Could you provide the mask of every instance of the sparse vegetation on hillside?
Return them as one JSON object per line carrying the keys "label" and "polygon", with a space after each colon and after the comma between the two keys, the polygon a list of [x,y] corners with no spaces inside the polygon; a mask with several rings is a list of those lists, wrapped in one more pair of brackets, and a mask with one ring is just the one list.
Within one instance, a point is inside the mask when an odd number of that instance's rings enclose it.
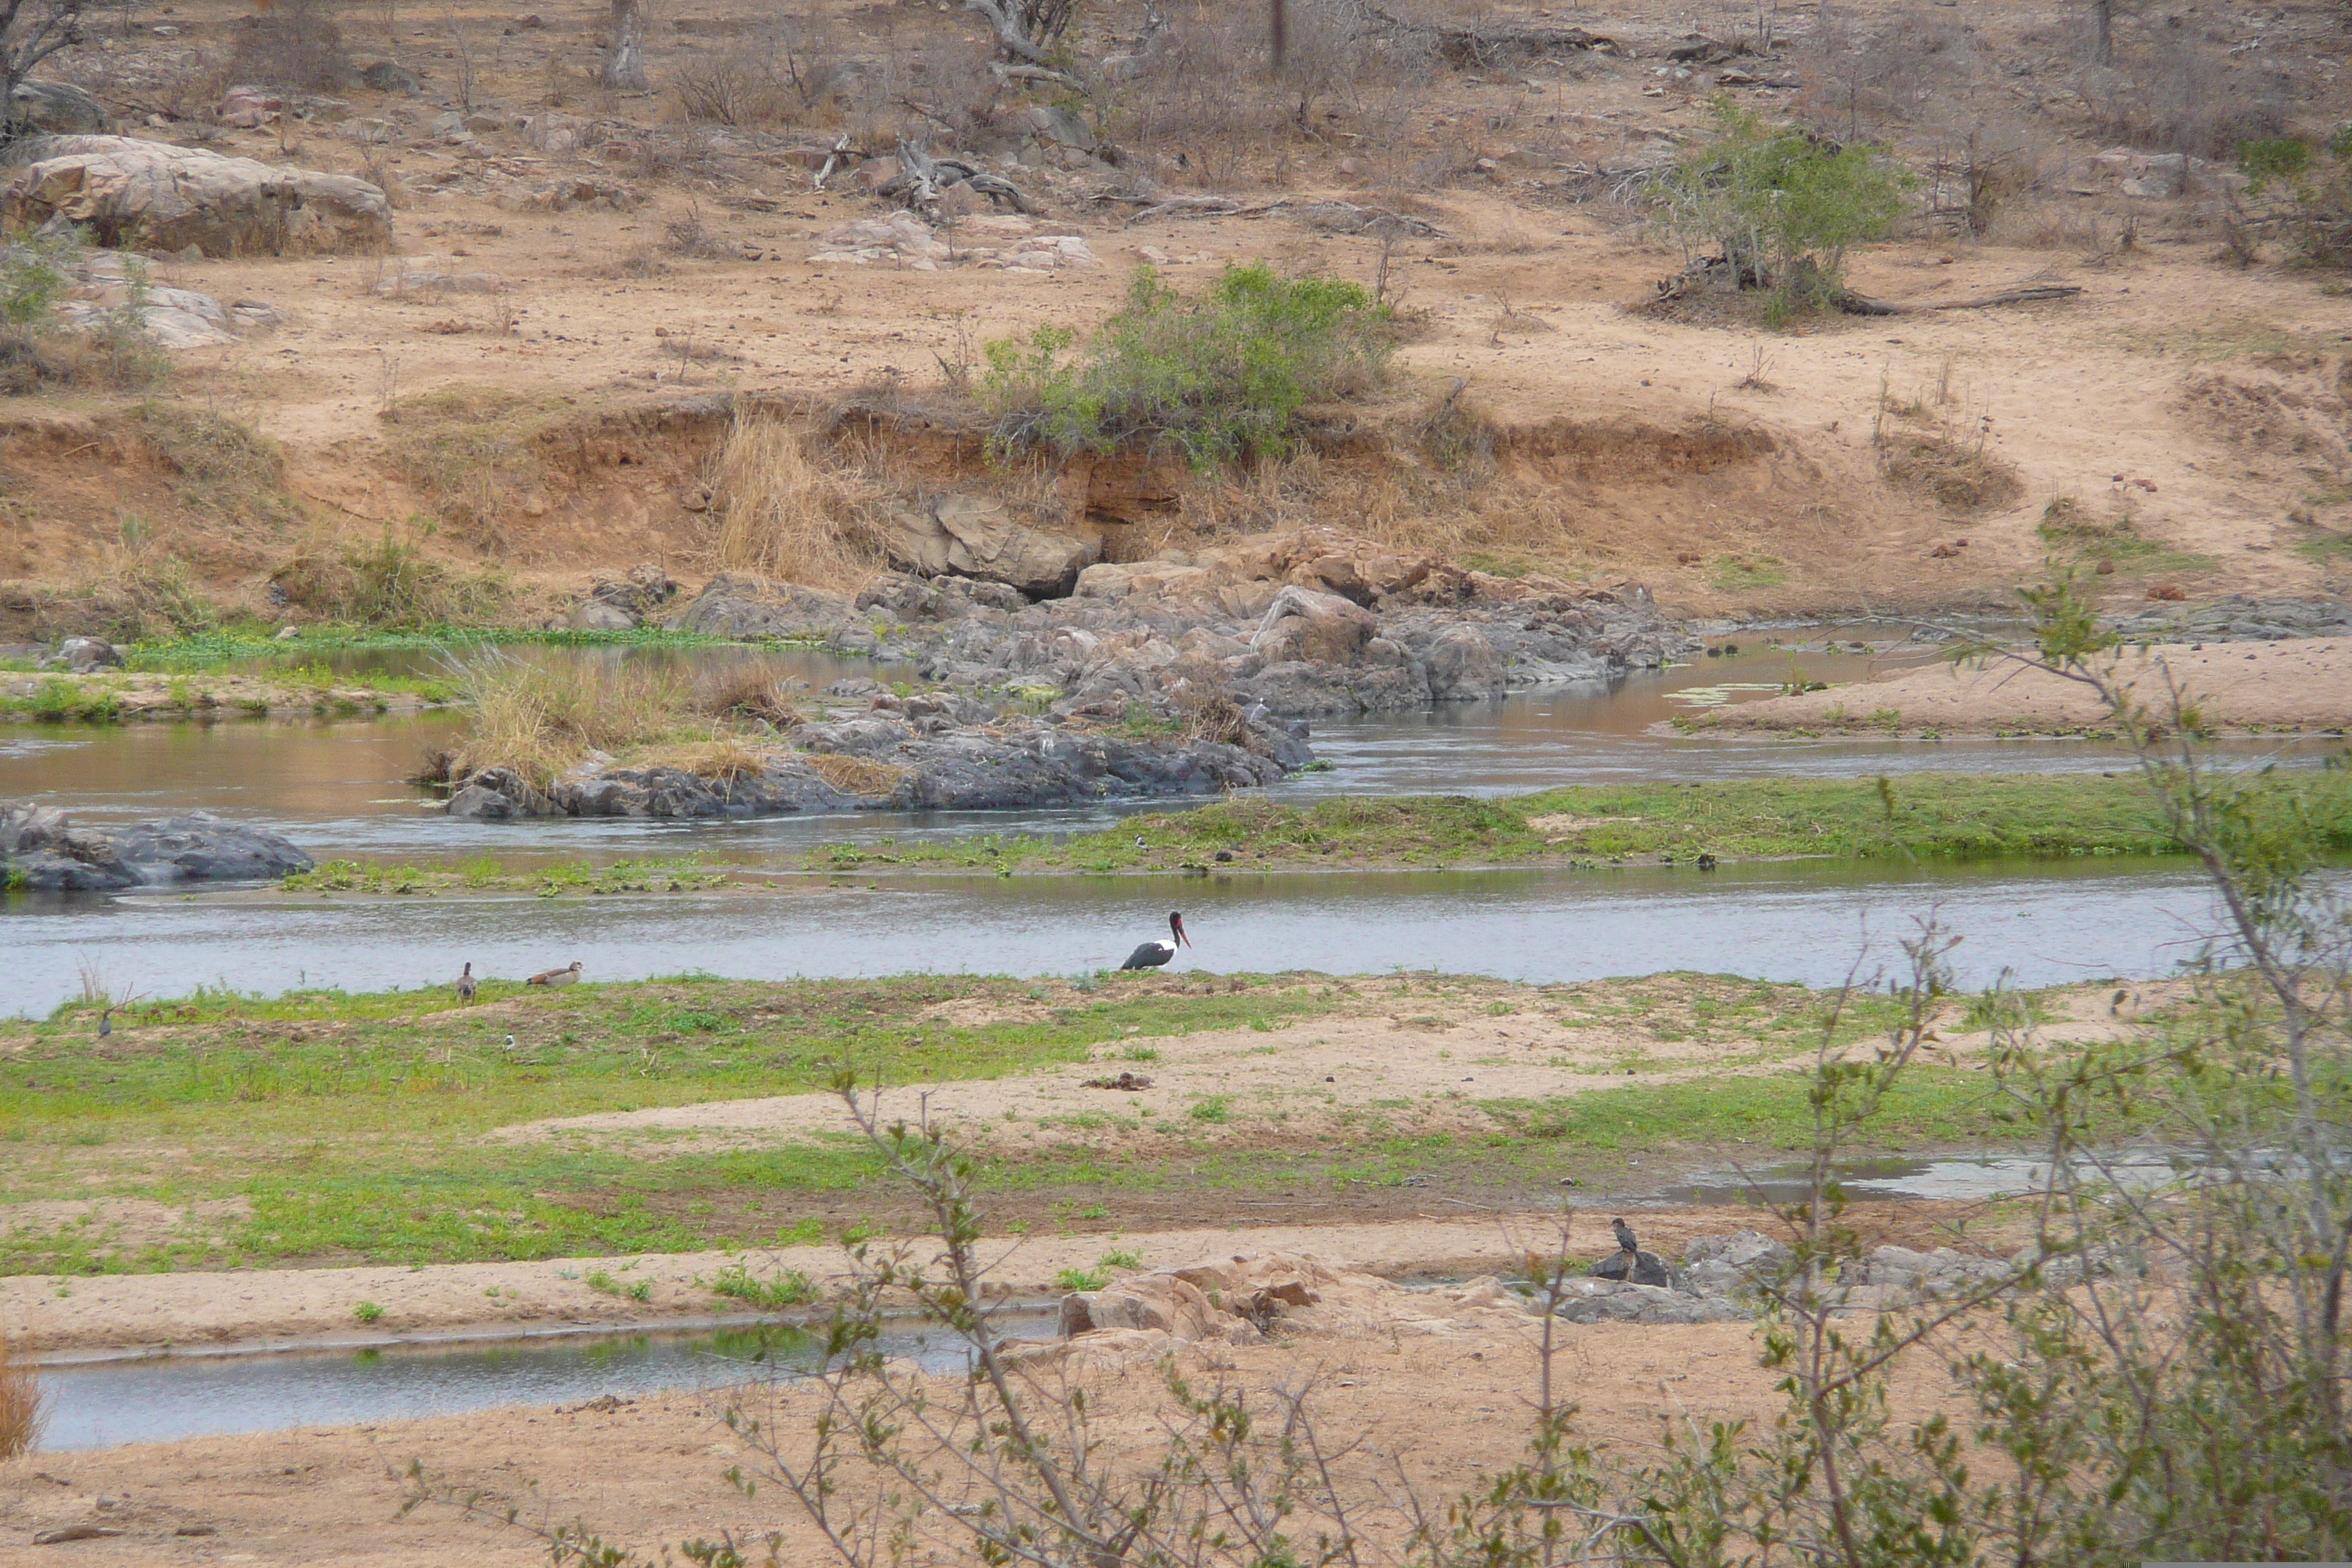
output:
{"label": "sparse vegetation on hillside", "polygon": [[1187,300],[1148,266],[1137,268],[1125,306],[1099,327],[1076,356],[1076,334],[1065,327],[1039,327],[1026,338],[989,342],[982,394],[996,416],[996,444],[1006,451],[1039,446],[1064,451],[1111,451],[1129,443],[1171,444],[1202,471],[1248,457],[1282,458],[1294,449],[1296,416],[1308,403],[1355,396],[1378,384],[1391,350],[1388,311],[1360,285],[1320,274],[1284,275],[1263,263],[1229,268],[1201,295]]}
{"label": "sparse vegetation on hillside", "polygon": [[1842,145],[1791,125],[1773,126],[1727,100],[1717,108],[1715,134],[1658,184],[1666,226],[1690,249],[1713,246],[1740,287],[1769,290],[1770,316],[1828,306],[1841,289],[1848,249],[1885,235],[1901,214],[1914,177],[1882,150],[1864,144]]}
{"label": "sparse vegetation on hillside", "polygon": [[774,414],[748,407],[738,412],[711,472],[715,508],[722,519],[713,551],[718,566],[821,587],[855,589],[885,563],[881,511],[886,502],[872,485],[854,473],[811,458],[799,430]]}
{"label": "sparse vegetation on hillside", "polygon": [[287,605],[337,622],[383,628],[459,628],[494,624],[510,607],[515,595],[509,584],[494,572],[463,573],[428,556],[386,531],[373,546],[339,544],[326,536],[313,539],[271,575],[271,583]]}

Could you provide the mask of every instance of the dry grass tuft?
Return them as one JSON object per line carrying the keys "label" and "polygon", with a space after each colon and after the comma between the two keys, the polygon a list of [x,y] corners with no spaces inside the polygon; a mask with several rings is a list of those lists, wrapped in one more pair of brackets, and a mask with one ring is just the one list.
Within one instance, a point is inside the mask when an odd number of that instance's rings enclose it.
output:
{"label": "dry grass tuft", "polygon": [[806,754],[803,759],[809,768],[832,787],[847,794],[876,796],[889,795],[908,771],[901,767],[836,753]]}
{"label": "dry grass tuft", "polygon": [[658,758],[659,762],[680,768],[701,778],[731,784],[743,779],[760,776],[766,770],[767,755],[732,736],[719,736],[709,742],[681,747]]}
{"label": "dry grass tuft", "polygon": [[15,1344],[0,1336],[0,1461],[33,1450],[46,1422],[47,1407],[28,1342]]}
{"label": "dry grass tuft", "polygon": [[1975,511],[2008,505],[2023,492],[2016,469],[1974,443],[1957,442],[1941,436],[1893,436],[1887,441],[1884,460],[1885,475],[1898,485],[1927,495],[1949,510]]}
{"label": "dry grass tuft", "polygon": [[779,417],[756,410],[739,413],[716,465],[713,484],[723,519],[715,551],[718,566],[820,587],[854,589],[885,563],[880,494],[852,474],[811,460],[801,435]]}
{"label": "dry grass tuft", "polygon": [[1182,679],[1172,693],[1175,706],[1184,721],[1186,740],[1246,747],[1249,732],[1244,709],[1233,699],[1224,683],[1223,669],[1210,660],[1189,660],[1178,670]]}
{"label": "dry grass tuft", "polygon": [[697,682],[693,704],[698,712],[712,718],[740,721],[762,721],[780,729],[798,723],[803,718],[790,694],[790,686],[761,663],[746,660],[706,674]]}
{"label": "dry grass tuft", "polygon": [[463,678],[474,709],[471,726],[450,757],[449,776],[461,780],[489,767],[509,767],[535,788],[545,789],[591,749],[612,751],[657,739],[669,732],[682,705],[681,677],[669,670],[626,664],[585,664],[560,672],[504,656],[495,656],[466,668]]}

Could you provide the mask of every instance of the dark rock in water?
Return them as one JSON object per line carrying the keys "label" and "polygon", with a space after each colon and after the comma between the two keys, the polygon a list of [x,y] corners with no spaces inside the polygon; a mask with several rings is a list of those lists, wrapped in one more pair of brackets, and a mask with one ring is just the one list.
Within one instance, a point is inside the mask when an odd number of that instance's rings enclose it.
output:
{"label": "dark rock in water", "polygon": [[1247,745],[1109,734],[1033,717],[1005,717],[985,703],[951,692],[905,698],[879,695],[868,711],[797,726],[790,733],[793,749],[771,752],[761,773],[709,779],[678,768],[587,764],[540,793],[508,769],[490,769],[473,775],[449,804],[450,814],[482,820],[558,816],[670,818],[746,818],[809,811],[989,809],[1080,804],[1108,799],[1201,795],[1269,784],[1314,758],[1307,744],[1283,729],[1263,723],[1246,726]]}
{"label": "dark rock in water", "polygon": [[1659,1288],[1671,1288],[1675,1283],[1672,1271],[1663,1259],[1646,1250],[1632,1254],[1621,1250],[1596,1262],[1588,1272],[1591,1278]]}
{"label": "dark rock in water", "polygon": [[279,835],[196,813],[120,828],[75,826],[65,814],[51,807],[0,805],[0,886],[52,890],[106,891],[180,881],[247,881],[272,879],[313,867],[312,858]]}

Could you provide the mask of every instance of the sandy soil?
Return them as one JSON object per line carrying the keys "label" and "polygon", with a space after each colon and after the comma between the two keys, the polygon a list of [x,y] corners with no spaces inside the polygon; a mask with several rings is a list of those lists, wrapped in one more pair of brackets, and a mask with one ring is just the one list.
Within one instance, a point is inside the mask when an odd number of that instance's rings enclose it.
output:
{"label": "sandy soil", "polygon": [[[743,1315],[744,1303],[709,1290],[706,1282],[738,1261],[762,1279],[797,1269],[827,1292],[848,1279],[848,1256],[838,1247],[819,1245],[718,1252],[422,1267],[383,1267],[0,1279],[0,1323],[26,1336],[44,1356],[69,1358],[106,1352],[381,1344]],[[1212,1225],[1120,1236],[998,1237],[983,1244],[994,1289],[1015,1300],[1054,1298],[1061,1270],[1093,1268],[1108,1247],[1138,1254],[1146,1268],[1190,1267],[1246,1251],[1309,1253],[1341,1268],[1397,1279],[1465,1277],[1508,1268],[1528,1253],[1559,1246],[1563,1224],[1576,1256],[1598,1258],[1614,1250],[1606,1212],[1583,1209],[1447,1215],[1380,1225]],[[1915,1202],[1855,1205],[1856,1225],[1875,1238],[1929,1247],[1983,1233],[1979,1205]],[[1734,1206],[1629,1210],[1646,1247],[1677,1258],[1690,1238],[1758,1226],[1757,1212]],[[623,1288],[649,1280],[650,1299],[642,1303],[591,1288],[585,1276],[604,1269]],[[366,1301],[384,1309],[374,1324],[360,1324],[352,1310]]]}
{"label": "sandy soil", "polygon": [[[1594,1026],[1535,1011],[1446,1016],[1420,1011],[1423,998],[1398,1016],[1327,1018],[1282,1028],[1207,1031],[1153,1039],[1150,1061],[1128,1060],[1118,1047],[1097,1050],[1094,1059],[1031,1074],[894,1087],[884,1102],[889,1115],[927,1115],[968,1146],[998,1152],[1046,1146],[1164,1153],[1171,1143],[1299,1142],[1379,1131],[1486,1131],[1499,1124],[1480,1101],[1535,1100],[1736,1071],[1808,1071],[1819,1040],[1802,1030],[1765,1042],[1748,1037],[1661,1040],[1650,1027]],[[600,1113],[518,1124],[492,1135],[500,1140],[557,1138],[645,1139],[674,1151],[687,1139],[724,1146],[852,1136],[856,1129],[845,1106],[833,1094],[809,1093]],[[2080,992],[2064,999],[2074,1016],[2041,1031],[2052,1041],[2106,1037],[2126,1026],[2103,1015],[2105,993]],[[1978,1059],[1990,1037],[1958,1030],[1954,1013],[1939,1021],[1934,1049],[1941,1059],[1964,1063]],[[1146,1089],[1088,1088],[1087,1083],[1124,1074],[1149,1079]]]}
{"label": "sandy soil", "polygon": [[[1723,730],[1965,733],[2074,732],[2105,726],[2109,710],[2086,686],[2009,662],[1979,669],[1937,665],[1801,696],[1785,696],[1727,707],[1694,721],[1696,728]],[[2317,638],[2273,643],[2164,645],[2124,650],[2116,671],[2157,720],[2168,722],[2175,686],[2200,708],[2207,722],[2223,732],[2318,731],[2341,734],[2352,722],[2352,638]]]}
{"label": "sandy soil", "polygon": [[[579,1521],[638,1551],[729,1530],[740,1542],[781,1531],[785,1563],[826,1561],[788,1494],[772,1483],[748,1498],[723,1478],[732,1465],[761,1477],[762,1459],[723,1419],[730,1404],[795,1441],[814,1411],[809,1391],[760,1386],[732,1394],[661,1395],[566,1408],[515,1407],[443,1418],[31,1456],[0,1466],[0,1562],[64,1560],[29,1547],[34,1533],[89,1525],[118,1533],[74,1543],[71,1561],[107,1563],[518,1563],[546,1560],[539,1542],[494,1520],[512,1507],[523,1524],[551,1527]],[[1272,1386],[1310,1384],[1309,1408],[1330,1451],[1344,1486],[1364,1489],[1370,1475],[1402,1476],[1423,1499],[1450,1499],[1520,1457],[1535,1384],[1534,1319],[1478,1287],[1455,1292],[1368,1295],[1349,1324],[1266,1346],[1187,1348],[1180,1360],[1195,1379],[1212,1374],[1261,1401]],[[1656,1439],[1660,1419],[1765,1417],[1779,1403],[1748,1324],[1662,1328],[1618,1324],[1567,1327],[1557,1373],[1580,1407],[1580,1437],[1635,1449]],[[1105,1456],[1147,1464],[1166,1447],[1159,1382],[1147,1366],[1105,1359],[1034,1374],[1041,1399],[1085,1387]],[[1894,1415],[1916,1418],[1950,1399],[1937,1356],[1924,1356],[1896,1384]],[[412,1460],[445,1489],[479,1493],[493,1520],[468,1519],[443,1505],[401,1510]],[[1381,1511],[1364,1527],[1393,1542],[1402,1520]],[[964,1562],[958,1552],[919,1550],[919,1563]],[[861,1470],[845,1480],[853,1494],[871,1479]]]}
{"label": "sandy soil", "polygon": [[[1775,334],[1736,314],[1633,312],[1683,258],[1586,180],[1702,138],[1719,93],[1772,118],[1820,105],[1811,98],[1654,64],[1696,23],[1658,0],[1620,0],[1578,15],[1640,52],[1412,82],[1402,131],[1372,124],[1381,94],[1333,96],[1328,133],[1244,137],[1215,151],[1189,132],[1128,148],[1122,170],[1178,189],[1395,203],[1434,228],[1398,245],[1321,231],[1290,213],[1126,224],[1085,198],[1104,170],[1019,170],[1046,207],[1040,227],[1084,235],[1101,266],[1055,272],[818,264],[826,230],[887,209],[844,181],[820,193],[792,151],[839,124],[687,131],[669,90],[684,67],[767,19],[741,0],[719,0],[649,40],[656,99],[604,95],[582,80],[606,15],[601,0],[572,0],[526,35],[487,8],[352,25],[353,51],[412,59],[429,78],[420,100],[349,89],[350,114],[400,121],[390,142],[364,149],[326,120],[244,131],[211,124],[208,97],[152,132],[268,160],[373,174],[397,191],[395,256],[159,262],[154,281],[286,310],[282,331],[184,356],[183,395],[247,414],[290,454],[288,477],[330,536],[371,542],[388,526],[448,560],[494,565],[552,595],[646,559],[706,569],[719,517],[698,482],[725,418],[711,395],[751,391],[820,411],[854,396],[915,412],[985,340],[1099,319],[1145,258],[1190,289],[1237,258],[1387,276],[1416,329],[1391,394],[1350,415],[1358,431],[1402,428],[1458,377],[1502,431],[1496,485],[1442,519],[1403,504],[1336,451],[1321,474],[1351,483],[1275,504],[1601,577],[1640,575],[1677,612],[1998,603],[2043,567],[2042,508],[2061,496],[2200,566],[2166,569],[2195,594],[2305,595],[2352,580],[2335,541],[2347,519],[2340,309],[2305,271],[2223,264],[2200,203],[2133,200],[2091,155],[2107,143],[2057,109],[2075,93],[1989,94],[2032,176],[1982,237],[1924,223],[1853,258],[1860,291],[1919,308],[1973,300],[2030,280],[2083,289],[2059,303],[1817,321]],[[209,522],[176,501],[167,464],[137,457],[81,406],[14,414],[6,468],[57,524],[0,536],[0,574],[64,583],[118,563],[125,503],[176,534],[207,584],[254,595],[304,532]],[[440,505],[397,456],[388,405],[448,390],[497,394],[557,411],[499,502],[411,529]],[[510,127],[446,144],[424,130],[450,90],[446,27],[480,34],[475,102],[514,119],[553,107],[614,128],[604,150],[558,151]],[[816,5],[806,43],[864,62],[969,49],[981,33],[970,16]],[[170,42],[108,39],[89,70],[175,73],[250,19],[242,0],[180,5]],[[2313,82],[2312,125],[2336,124],[2342,89],[2299,51],[2333,24],[2225,10],[2207,25]],[[1949,58],[2053,67],[2046,5],[2011,2],[1973,9]],[[1887,470],[1892,453],[1919,439],[1980,452],[2010,479],[1978,503],[1941,501]],[[514,194],[582,177],[626,187],[644,202],[628,212],[514,210]],[[462,272],[495,291],[388,298],[377,289],[392,269]],[[1949,141],[1926,92],[1918,123],[1874,126],[1925,167]],[[1790,71],[1820,55],[1811,16],[1782,19]],[[1081,44],[1097,52],[1129,37],[1140,16],[1112,6]],[[924,485],[997,482],[928,455]],[[2129,563],[2103,584],[2136,603],[2146,576]],[[683,254],[669,233],[690,219],[710,254]],[[1376,171],[1428,166],[1394,185]]]}

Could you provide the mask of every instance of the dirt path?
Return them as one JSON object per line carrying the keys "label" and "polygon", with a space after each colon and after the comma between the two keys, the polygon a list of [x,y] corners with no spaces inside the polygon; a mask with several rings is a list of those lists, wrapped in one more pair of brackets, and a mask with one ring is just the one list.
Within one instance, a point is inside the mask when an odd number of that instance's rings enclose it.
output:
{"label": "dirt path", "polygon": [[[1696,721],[1705,730],[1773,731],[1863,731],[1902,734],[2069,733],[2106,727],[2108,710],[2088,688],[2047,673],[2004,662],[1983,669],[1939,665],[1821,691],[1731,706]],[[2314,638],[2284,642],[2167,645],[2124,651],[2117,672],[2153,715],[2168,720],[2168,679],[2196,699],[2208,722],[2226,732],[2342,731],[2352,723],[2352,638]]]}

